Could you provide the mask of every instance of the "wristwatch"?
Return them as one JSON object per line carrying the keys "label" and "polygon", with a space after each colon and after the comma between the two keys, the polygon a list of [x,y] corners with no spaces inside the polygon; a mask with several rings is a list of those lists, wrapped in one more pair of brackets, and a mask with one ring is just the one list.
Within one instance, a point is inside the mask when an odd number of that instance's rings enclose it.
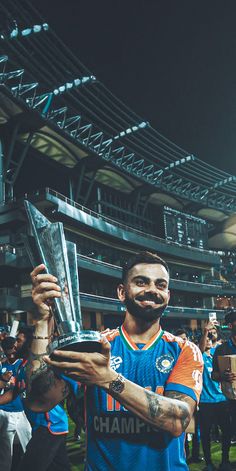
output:
{"label": "wristwatch", "polygon": [[119,374],[118,374],[117,378],[110,383],[109,386],[109,391],[115,393],[120,393],[124,390],[125,384],[125,379],[123,375]]}

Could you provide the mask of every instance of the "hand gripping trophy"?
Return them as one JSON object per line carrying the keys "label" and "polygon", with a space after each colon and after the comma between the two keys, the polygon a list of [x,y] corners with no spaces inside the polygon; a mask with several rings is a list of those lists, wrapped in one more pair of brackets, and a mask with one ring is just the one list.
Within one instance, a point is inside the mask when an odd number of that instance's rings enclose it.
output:
{"label": "hand gripping trophy", "polygon": [[61,298],[55,299],[53,313],[59,335],[48,345],[48,352],[51,356],[55,349],[85,352],[89,352],[100,351],[100,345],[101,336],[99,332],[82,329],[82,320],[80,304],[78,270],[76,248],[76,244],[66,241],[62,223],[52,223],[33,205],[26,199],[24,203],[33,236],[33,243],[27,243],[26,246],[31,262],[36,260],[45,265],[46,272],[52,274],[57,277],[58,283],[61,289]]}

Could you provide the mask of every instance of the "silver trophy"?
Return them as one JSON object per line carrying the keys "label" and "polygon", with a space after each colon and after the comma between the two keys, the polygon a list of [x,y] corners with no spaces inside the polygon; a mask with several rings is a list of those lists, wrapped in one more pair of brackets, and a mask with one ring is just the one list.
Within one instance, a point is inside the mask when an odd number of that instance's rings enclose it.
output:
{"label": "silver trophy", "polygon": [[52,355],[55,349],[85,352],[101,351],[101,336],[99,332],[82,329],[82,320],[80,304],[78,269],[77,263],[76,244],[66,241],[62,223],[52,223],[33,205],[29,201],[25,200],[24,204],[29,221],[33,236],[25,239],[26,248],[33,265],[40,263],[44,263],[46,272],[57,277],[57,282],[61,289],[61,297],[54,300],[54,307],[53,312],[59,336],[55,337],[48,347],[49,354]]}

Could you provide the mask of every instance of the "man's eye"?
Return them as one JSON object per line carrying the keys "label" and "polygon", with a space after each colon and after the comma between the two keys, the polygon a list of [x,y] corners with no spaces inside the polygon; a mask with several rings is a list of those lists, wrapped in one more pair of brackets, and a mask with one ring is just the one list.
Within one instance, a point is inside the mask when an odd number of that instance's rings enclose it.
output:
{"label": "man's eye", "polygon": [[137,286],[143,286],[145,284],[144,280],[137,280],[136,282]]}
{"label": "man's eye", "polygon": [[159,288],[164,290],[165,288],[166,290],[167,286],[165,283],[160,283],[158,286]]}

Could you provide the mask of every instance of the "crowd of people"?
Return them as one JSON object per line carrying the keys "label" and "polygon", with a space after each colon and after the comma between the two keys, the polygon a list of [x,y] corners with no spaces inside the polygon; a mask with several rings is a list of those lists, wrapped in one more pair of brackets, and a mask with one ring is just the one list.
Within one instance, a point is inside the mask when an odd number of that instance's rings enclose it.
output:
{"label": "crowd of people", "polygon": [[[229,451],[235,434],[236,396],[228,398],[222,392],[221,384],[228,384],[232,394],[236,373],[220,367],[219,357],[236,354],[236,311],[232,309],[228,312],[225,320],[231,332],[230,338],[226,341],[220,340],[218,327],[213,322],[207,322],[198,345],[188,340],[188,332],[180,328],[174,334],[161,330],[161,317],[169,301],[169,270],[166,262],[157,255],[147,252],[140,252],[124,264],[122,280],[118,287],[118,298],[127,306],[124,322],[119,328],[105,331],[101,338],[101,351],[90,353],[66,351],[54,351],[52,358],[47,355],[47,346],[52,337],[53,327],[52,308],[53,300],[65,295],[53,274],[45,274],[43,264],[35,268],[31,274],[33,300],[37,308],[37,321],[33,327],[25,326],[18,330],[15,338],[1,332],[2,360],[0,374],[0,471],[64,471],[71,470],[66,448],[66,436],[68,432],[68,412],[76,424],[75,437],[79,436],[84,414],[86,418],[87,450],[84,467],[88,471],[107,471],[133,468],[137,471],[148,469],[155,471],[188,470],[188,462],[202,462],[199,451],[201,440],[204,458],[203,466],[208,471],[215,469],[211,457],[211,442],[214,435],[220,441],[222,452],[221,471],[230,471]],[[195,425],[190,434],[188,427],[194,417]],[[192,452],[190,457],[189,444],[190,435],[192,439]]]}

